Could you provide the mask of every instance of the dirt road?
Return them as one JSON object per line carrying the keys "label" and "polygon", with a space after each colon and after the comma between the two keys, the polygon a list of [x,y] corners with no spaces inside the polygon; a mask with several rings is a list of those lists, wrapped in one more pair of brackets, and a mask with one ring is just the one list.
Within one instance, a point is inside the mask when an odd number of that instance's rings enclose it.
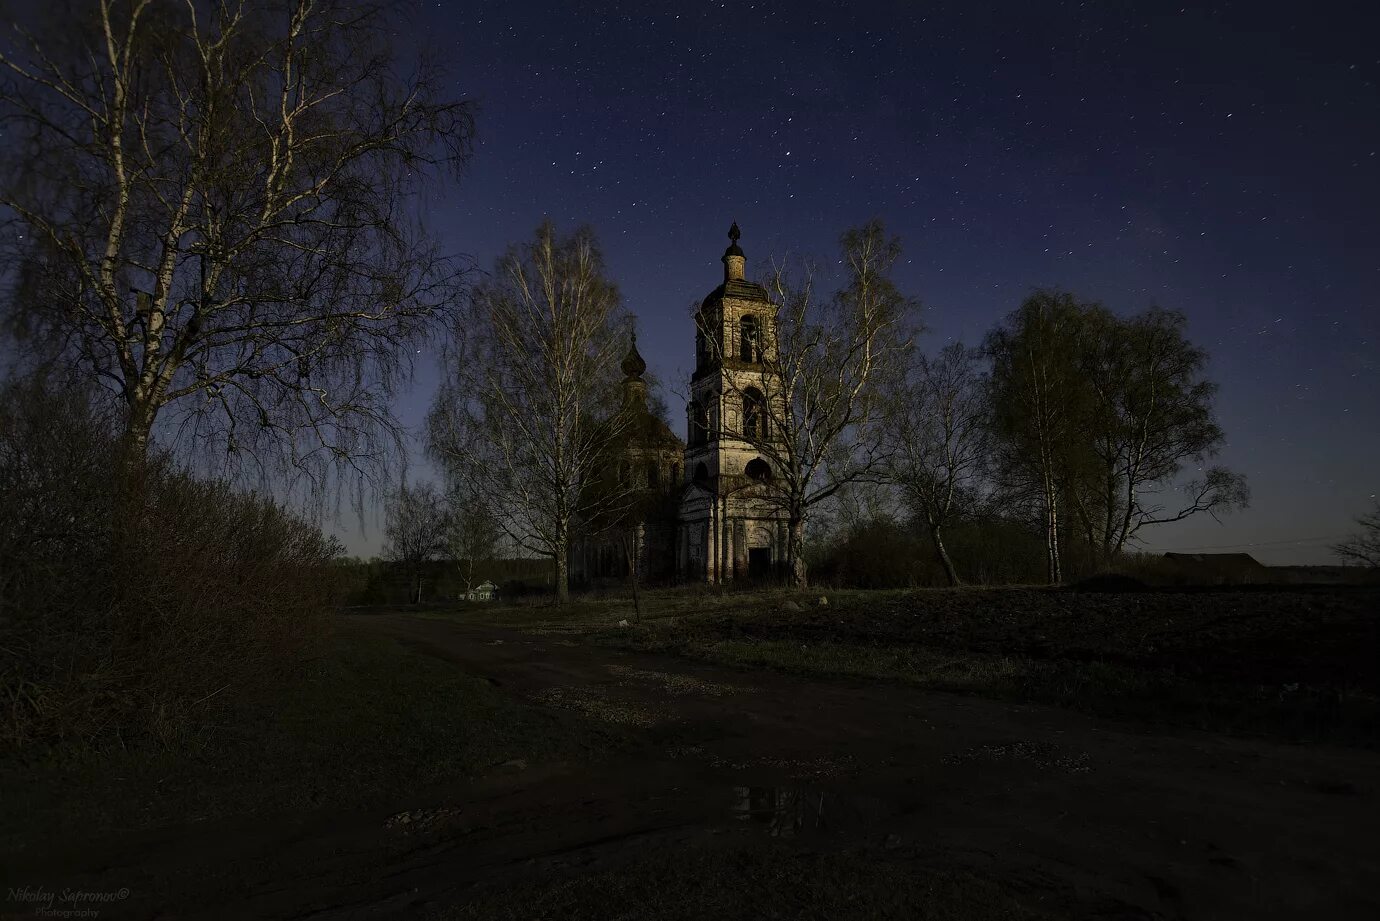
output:
{"label": "dirt road", "polygon": [[166,830],[129,842],[116,855],[99,849],[71,855],[75,886],[122,885],[157,893],[162,917],[409,917],[426,907],[461,901],[476,882],[537,879],[612,865],[656,848],[747,839],[772,847],[877,845],[927,865],[972,870],[1063,913],[1106,918],[1380,918],[1377,780],[1380,754],[1340,748],[1291,746],[1193,733],[1150,732],[1059,710],[861,682],[820,682],[585,646],[560,635],[533,635],[398,615],[350,617],[349,628],[381,632],[455,663],[530,702],[624,725],[640,740],[630,754],[598,768],[512,764],[487,780],[446,790],[400,791],[397,804],[366,814],[329,814]]}

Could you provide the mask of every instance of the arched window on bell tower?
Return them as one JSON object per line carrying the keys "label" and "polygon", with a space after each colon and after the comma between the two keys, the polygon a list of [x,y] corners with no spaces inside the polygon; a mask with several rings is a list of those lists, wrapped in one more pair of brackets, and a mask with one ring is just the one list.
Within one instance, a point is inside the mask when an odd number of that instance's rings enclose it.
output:
{"label": "arched window on bell tower", "polygon": [[708,412],[705,406],[697,400],[692,400],[689,406],[689,441],[691,446],[703,445],[707,440],[708,436],[709,422]]}
{"label": "arched window on bell tower", "polygon": [[760,319],[754,314],[746,314],[740,319],[739,328],[739,356],[741,361],[748,362],[760,362],[762,357]]}
{"label": "arched window on bell tower", "polygon": [[766,404],[761,391],[754,387],[749,387],[743,393],[743,436],[750,441],[766,439],[767,434]]}

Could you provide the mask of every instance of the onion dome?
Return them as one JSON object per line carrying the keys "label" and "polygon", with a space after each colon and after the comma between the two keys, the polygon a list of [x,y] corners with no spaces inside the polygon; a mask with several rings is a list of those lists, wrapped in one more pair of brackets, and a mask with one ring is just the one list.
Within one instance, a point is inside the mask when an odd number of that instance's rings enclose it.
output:
{"label": "onion dome", "polygon": [[635,330],[631,333],[630,349],[620,365],[628,380],[639,380],[646,370],[647,364],[638,351],[636,345],[636,334]]}

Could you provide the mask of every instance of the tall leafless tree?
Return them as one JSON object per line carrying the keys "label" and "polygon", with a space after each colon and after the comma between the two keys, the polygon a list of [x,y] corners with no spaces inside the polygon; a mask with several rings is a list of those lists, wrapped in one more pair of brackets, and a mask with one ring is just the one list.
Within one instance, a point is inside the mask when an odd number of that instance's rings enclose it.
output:
{"label": "tall leafless tree", "polygon": [[1380,567],[1380,501],[1377,501],[1373,509],[1357,519],[1358,531],[1342,542],[1333,546],[1332,551],[1345,562],[1371,567]]}
{"label": "tall leafless tree", "polygon": [[404,484],[389,497],[385,507],[384,557],[401,565],[409,577],[411,601],[416,604],[421,602],[426,563],[441,556],[447,551],[451,527],[450,512],[444,498],[433,484],[410,487]]}
{"label": "tall leafless tree", "polygon": [[364,0],[95,1],[55,5],[34,33],[15,28],[0,47],[4,140],[0,163],[0,214],[4,227],[5,320],[31,360],[74,366],[101,381],[124,406],[124,445],[136,463],[157,431],[252,476],[288,476],[317,485],[333,475],[376,472],[400,440],[390,409],[391,388],[409,371],[407,348],[454,299],[460,272],[427,238],[411,205],[420,182],[466,162],[472,131],[471,106],[445,97],[437,69],[424,61],[411,66],[390,44],[389,6]]}
{"label": "tall leafless tree", "polygon": [[569,599],[569,551],[577,524],[607,512],[607,504],[627,498],[620,492],[591,489],[607,450],[626,425],[626,416],[618,411],[617,360],[626,340],[618,332],[625,324],[619,292],[609,278],[594,234],[585,227],[564,238],[547,222],[529,243],[513,247],[498,260],[491,278],[475,286],[471,310],[452,344],[446,373],[429,417],[429,448],[453,482],[463,483],[468,494],[480,498],[517,546],[555,561],[557,601]]}
{"label": "tall leafless tree", "polygon": [[919,355],[904,385],[893,393],[886,417],[887,475],[928,532],[937,557],[951,585],[962,582],[944,543],[944,528],[961,510],[972,505],[981,489],[987,464],[989,414],[986,381],[981,369],[981,352],[953,342],[933,357]]}
{"label": "tall leafless tree", "polygon": [[[771,486],[763,496],[779,505],[787,519],[787,559],[793,584],[803,587],[809,582],[805,558],[806,523],[811,509],[834,496],[844,485],[882,477],[885,444],[880,423],[886,385],[898,381],[915,332],[912,318],[915,302],[898,291],[890,276],[902,250],[898,238],[888,236],[881,222],[875,220],[842,234],[840,244],[845,276],[842,288],[830,297],[817,293],[814,266],[806,260],[775,261],[766,287],[776,312],[763,336],[763,354],[752,370],[726,375],[725,397],[738,407],[720,424],[736,424],[738,434],[767,460],[773,472]],[[707,349],[719,358],[734,355],[734,344],[720,342],[717,330],[700,330]]]}

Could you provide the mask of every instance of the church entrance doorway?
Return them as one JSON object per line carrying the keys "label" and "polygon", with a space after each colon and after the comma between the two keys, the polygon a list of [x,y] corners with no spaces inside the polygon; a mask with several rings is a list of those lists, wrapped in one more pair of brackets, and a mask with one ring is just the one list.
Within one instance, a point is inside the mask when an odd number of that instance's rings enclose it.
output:
{"label": "church entrance doorway", "polygon": [[760,580],[768,578],[771,574],[772,569],[771,562],[771,548],[749,548],[748,553],[748,575],[751,580]]}

